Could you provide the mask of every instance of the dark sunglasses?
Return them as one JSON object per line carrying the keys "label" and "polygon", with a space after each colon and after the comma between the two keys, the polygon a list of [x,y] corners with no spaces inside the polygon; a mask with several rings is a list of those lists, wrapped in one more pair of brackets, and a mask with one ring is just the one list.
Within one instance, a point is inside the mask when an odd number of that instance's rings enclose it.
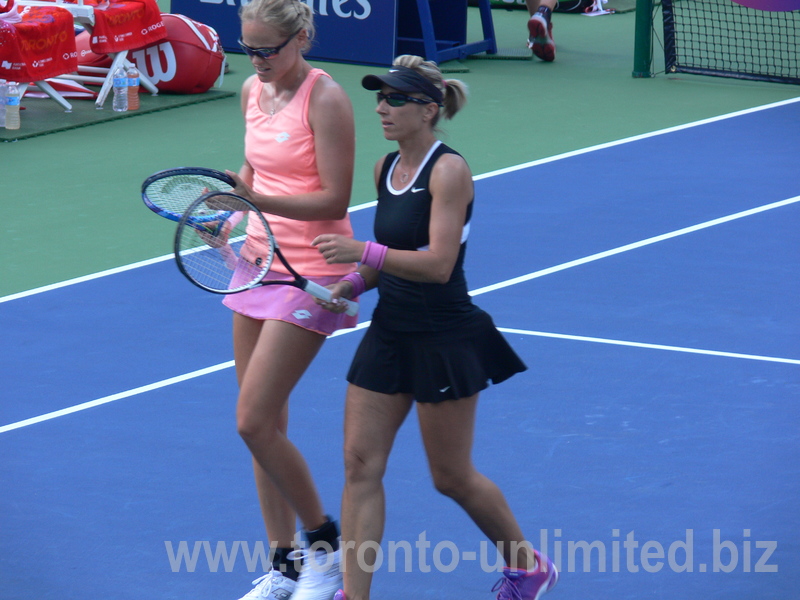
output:
{"label": "dark sunglasses", "polygon": [[380,92],[376,93],[378,105],[382,101],[386,101],[390,107],[402,107],[408,102],[412,102],[420,104],[436,103],[436,101],[417,98],[400,93],[394,93],[384,94]]}
{"label": "dark sunglasses", "polygon": [[278,46],[274,47],[253,48],[243,43],[241,37],[239,38],[238,43],[242,50],[250,57],[256,56],[263,59],[269,60],[275,58],[279,53],[302,29],[299,29],[288,37],[283,43]]}

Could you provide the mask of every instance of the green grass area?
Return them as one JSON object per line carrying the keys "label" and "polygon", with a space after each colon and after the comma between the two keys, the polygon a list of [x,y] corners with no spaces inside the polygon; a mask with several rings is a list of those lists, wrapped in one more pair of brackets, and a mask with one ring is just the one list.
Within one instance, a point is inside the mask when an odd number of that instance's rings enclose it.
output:
{"label": "green grass area", "polygon": [[[0,296],[6,295],[169,253],[174,225],[148,212],[138,196],[142,180],[154,171],[175,166],[191,165],[236,169],[241,165],[243,128],[239,98],[233,97],[104,123],[0,145],[3,191],[4,236],[0,242],[1,265]],[[798,87],[691,76],[660,76],[648,79],[632,79],[634,27],[634,12],[600,17],[555,14],[554,33],[558,49],[557,61],[547,64],[534,60],[469,60],[444,64],[464,72],[449,74],[469,84],[470,104],[451,122],[443,122],[444,140],[465,155],[475,175],[561,153],[798,96]],[[360,88],[360,79],[377,68],[319,62],[351,95],[356,115],[357,150],[353,204],[374,200],[372,167],[377,158],[394,147],[382,138],[374,108],[374,95]],[[499,47],[522,47],[526,38],[525,11],[492,10]],[[252,69],[245,56],[229,55],[230,70],[221,89],[237,93]],[[477,9],[470,9],[469,26],[471,40],[479,37],[480,24]],[[662,158],[653,156],[653,169],[663,169]],[[49,103],[54,111],[62,110],[50,100],[36,100]],[[537,201],[533,188],[530,202]]]}

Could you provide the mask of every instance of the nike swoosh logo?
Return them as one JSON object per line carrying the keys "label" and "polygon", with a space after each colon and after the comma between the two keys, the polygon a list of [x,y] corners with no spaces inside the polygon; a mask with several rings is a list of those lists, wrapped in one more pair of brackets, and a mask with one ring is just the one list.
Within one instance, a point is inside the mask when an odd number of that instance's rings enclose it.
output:
{"label": "nike swoosh logo", "polygon": [[425,188],[418,188],[412,187],[411,190],[412,193],[417,193],[423,191],[425,191]]}
{"label": "nike swoosh logo", "polygon": [[451,386],[447,386],[439,390],[441,392],[439,393],[444,393],[448,390],[449,390]]}

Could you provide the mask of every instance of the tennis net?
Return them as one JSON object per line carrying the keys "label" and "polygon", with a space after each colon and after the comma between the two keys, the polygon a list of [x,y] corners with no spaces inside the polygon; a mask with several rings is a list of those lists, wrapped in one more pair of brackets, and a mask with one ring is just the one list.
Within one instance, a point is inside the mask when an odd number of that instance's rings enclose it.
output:
{"label": "tennis net", "polygon": [[[731,0],[662,0],[664,61],[666,73],[678,72],[795,84],[800,84],[800,10],[788,11],[766,11],[746,7]],[[651,10],[651,25],[658,12]]]}

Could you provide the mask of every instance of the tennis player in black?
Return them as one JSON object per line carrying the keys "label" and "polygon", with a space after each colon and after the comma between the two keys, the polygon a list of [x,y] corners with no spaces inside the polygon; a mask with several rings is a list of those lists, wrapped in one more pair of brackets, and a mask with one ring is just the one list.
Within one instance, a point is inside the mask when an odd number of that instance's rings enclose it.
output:
{"label": "tennis player in black", "polygon": [[[398,142],[398,149],[377,161],[374,173],[378,196],[374,230],[376,242],[365,242],[323,233],[313,242],[329,263],[361,261],[358,271],[345,277],[332,288],[334,298],[353,298],[376,286],[381,294],[371,322],[349,370],[345,420],[345,456],[346,478],[341,517],[345,589],[336,594],[336,600],[368,600],[377,545],[382,538],[385,519],[385,500],[382,480],[395,436],[416,400],[422,437],[436,490],[454,499],[498,548],[508,565],[494,590],[500,599],[535,599],[555,585],[558,575],[553,563],[528,544],[499,487],[475,469],[471,457],[477,400],[490,381],[496,384],[527,368],[493,325],[491,317],[471,302],[463,270],[474,193],[472,175],[464,158],[436,138],[439,117],[451,118],[466,102],[466,87],[460,80],[444,80],[437,64],[404,54],[385,75],[367,75],[361,85],[377,93],[377,110],[385,138]],[[330,310],[342,308],[328,303]]]}

